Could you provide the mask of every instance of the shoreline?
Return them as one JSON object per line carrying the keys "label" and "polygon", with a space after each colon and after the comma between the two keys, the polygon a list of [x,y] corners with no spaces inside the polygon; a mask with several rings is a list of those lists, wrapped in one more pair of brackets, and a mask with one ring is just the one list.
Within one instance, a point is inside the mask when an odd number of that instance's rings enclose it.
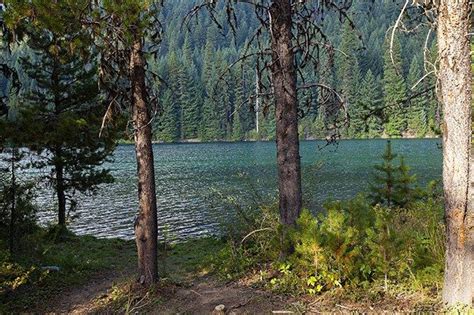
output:
{"label": "shoreline", "polygon": [[[251,143],[260,142],[275,142],[275,140],[267,139],[255,139],[233,140],[209,140],[191,139],[186,140],[181,140],[172,142],[158,141],[152,141],[152,144],[165,144],[169,145],[178,144],[194,144],[217,143],[243,143],[247,142]],[[335,140],[336,143],[340,141],[350,141],[357,140],[355,141],[377,140],[375,141],[384,140],[432,140],[441,139],[441,136],[432,136],[428,137],[388,137],[366,138],[343,138]],[[116,145],[133,145],[135,141],[129,140],[118,140]],[[329,139],[319,138],[306,138],[304,139],[300,139],[300,142],[305,141],[329,141]]]}

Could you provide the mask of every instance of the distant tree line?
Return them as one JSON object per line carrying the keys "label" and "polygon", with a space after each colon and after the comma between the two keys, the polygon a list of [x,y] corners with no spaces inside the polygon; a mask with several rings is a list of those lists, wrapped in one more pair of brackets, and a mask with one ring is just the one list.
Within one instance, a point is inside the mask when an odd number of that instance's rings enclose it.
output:
{"label": "distant tree line", "polygon": [[[220,30],[207,14],[202,14],[189,30],[183,23],[183,19],[193,6],[192,1],[180,1],[166,2],[159,18],[166,21],[158,61],[150,61],[150,67],[162,78],[162,83],[155,86],[162,106],[159,118],[154,120],[153,140],[171,142],[194,139],[206,141],[219,140],[274,139],[275,129],[273,110],[260,108],[258,133],[256,127],[255,98],[248,98],[255,90],[255,69],[253,59],[230,67],[241,56],[247,42],[257,28],[258,22],[249,6],[242,5],[237,14],[239,24],[234,37],[229,26],[224,24]],[[359,0],[354,2],[350,12],[355,24],[355,29],[346,22],[342,27],[337,17],[327,20],[325,32],[335,46],[332,71],[323,75],[321,81],[333,87],[344,97],[349,119],[339,131],[343,138],[410,137],[438,136],[441,114],[434,90],[435,81],[431,76],[417,84],[425,73],[423,48],[426,32],[405,35],[398,33],[394,41],[391,57],[388,47],[389,29],[400,9],[401,1],[375,1],[369,8],[366,2]],[[328,113],[324,106],[318,106],[318,91],[300,98],[300,111],[305,113],[299,123],[299,134],[302,139],[325,138],[328,134]],[[21,69],[20,56],[35,57],[26,44],[17,47],[13,54],[18,60],[15,65]],[[35,83],[20,69],[24,91],[34,88]],[[430,37],[427,57],[434,61],[436,57],[436,41]],[[5,78],[0,78],[0,92],[6,93],[9,83]],[[314,72],[305,70],[304,76],[315,82]],[[421,93],[421,97],[410,97]]]}
{"label": "distant tree line", "polygon": [[[229,26],[223,24],[220,30],[205,13],[201,15],[188,31],[181,21],[193,5],[188,1],[175,1],[164,7],[162,14],[166,24],[158,62],[153,65],[156,70],[168,84],[159,87],[163,106],[162,115],[156,122],[154,140],[169,142],[192,139],[209,140],[273,139],[275,127],[273,111],[260,108],[258,134],[256,128],[255,98],[248,98],[255,90],[255,69],[253,60],[231,66],[241,56],[247,42],[258,27],[258,23],[250,7],[243,5],[238,13],[239,26],[234,37]],[[327,20],[326,32],[335,46],[332,71],[325,74],[321,81],[335,88],[344,97],[350,120],[339,131],[344,138],[405,137],[439,136],[440,111],[434,91],[434,79],[428,77],[412,88],[425,74],[423,48],[426,33],[403,35],[398,32],[394,42],[391,56],[388,48],[389,28],[396,18],[402,3],[398,1],[375,1],[369,9],[367,2],[355,1],[350,11],[355,24],[355,29],[346,23],[342,26],[337,17]],[[325,138],[328,134],[328,114],[324,106],[317,106],[320,96],[317,91],[300,98],[300,111],[305,113],[299,124],[300,138]],[[435,41],[429,37],[428,58],[436,59]],[[314,72],[306,70],[304,74],[308,81],[315,81]],[[419,93],[423,96],[411,98]],[[220,13],[225,16],[225,9]]]}

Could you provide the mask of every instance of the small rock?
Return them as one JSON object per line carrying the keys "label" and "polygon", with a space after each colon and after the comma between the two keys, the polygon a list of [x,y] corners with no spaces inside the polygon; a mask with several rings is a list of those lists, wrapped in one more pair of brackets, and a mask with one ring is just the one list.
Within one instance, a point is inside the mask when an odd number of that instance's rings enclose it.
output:
{"label": "small rock", "polygon": [[221,304],[219,305],[217,305],[212,313],[212,315],[224,315],[225,313],[225,305]]}
{"label": "small rock", "polygon": [[225,305],[221,304],[219,306],[218,304],[215,308],[216,311],[224,311],[225,309]]}

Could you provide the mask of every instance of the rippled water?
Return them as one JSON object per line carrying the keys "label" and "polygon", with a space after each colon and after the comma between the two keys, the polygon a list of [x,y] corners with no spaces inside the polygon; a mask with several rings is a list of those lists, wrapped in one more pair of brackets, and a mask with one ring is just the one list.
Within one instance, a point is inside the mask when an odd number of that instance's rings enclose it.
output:
{"label": "rippled water", "polygon": [[[247,203],[254,199],[253,190],[257,190],[264,200],[276,196],[276,159],[275,142],[241,142],[237,143],[166,144],[154,145],[160,236],[166,231],[175,238],[182,239],[218,232],[219,218],[225,217],[229,210],[221,198],[216,198],[220,193],[224,196],[235,196],[241,203]],[[301,146],[303,184],[306,200],[310,200],[311,207],[317,209],[326,198],[347,198],[366,188],[374,164],[379,163],[386,141],[382,140],[347,140],[339,142],[338,146],[330,146],[322,148],[326,142],[316,141],[302,141]],[[81,198],[79,207],[70,226],[73,231],[79,234],[90,234],[100,237],[108,237],[133,238],[133,223],[137,207],[136,167],[133,145],[120,145],[115,152],[115,161],[107,165],[111,170],[116,179],[114,184],[104,185],[97,196]],[[422,184],[441,177],[441,153],[439,140],[425,139],[421,140],[392,140],[394,152],[403,154]],[[41,200],[42,210],[38,217],[42,223],[48,223],[55,219],[55,211],[45,209],[54,207],[55,199],[50,196]]]}

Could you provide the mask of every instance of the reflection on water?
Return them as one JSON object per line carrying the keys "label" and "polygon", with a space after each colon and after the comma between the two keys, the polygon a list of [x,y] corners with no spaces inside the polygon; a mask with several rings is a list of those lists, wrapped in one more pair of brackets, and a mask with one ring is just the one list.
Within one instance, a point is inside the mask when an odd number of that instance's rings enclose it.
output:
{"label": "reflection on water", "polygon": [[[217,232],[220,219],[229,211],[219,199],[213,198],[217,193],[236,196],[242,203],[249,202],[253,197],[250,191],[252,186],[263,196],[276,196],[276,157],[275,144],[271,142],[241,142],[237,143],[167,144],[154,145],[158,208],[160,235],[166,230],[171,236],[180,239],[198,236]],[[374,164],[379,162],[379,158],[385,147],[385,140],[341,140],[337,147],[331,146],[321,149],[325,142],[305,141],[301,143],[302,171],[304,191],[314,210],[327,198],[347,198],[366,188]],[[100,237],[117,237],[129,239],[133,238],[133,223],[137,207],[136,166],[133,145],[121,145],[115,150],[115,162],[105,165],[111,169],[116,180],[114,184],[104,185],[98,195],[80,198],[79,207],[75,213],[76,217],[71,224],[71,229],[78,234],[90,234]],[[438,140],[392,140],[394,152],[403,154],[422,184],[432,179],[439,179],[441,175],[441,153]],[[55,219],[55,212],[44,210],[53,206],[55,202],[52,196],[44,196],[38,201],[41,205],[40,221],[45,224]]]}

